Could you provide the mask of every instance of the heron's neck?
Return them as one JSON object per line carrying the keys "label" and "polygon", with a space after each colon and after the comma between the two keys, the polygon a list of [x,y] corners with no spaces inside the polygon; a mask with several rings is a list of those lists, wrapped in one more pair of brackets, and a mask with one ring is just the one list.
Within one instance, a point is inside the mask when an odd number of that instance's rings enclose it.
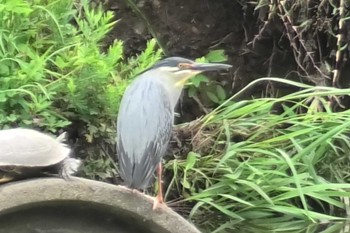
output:
{"label": "heron's neck", "polygon": [[171,103],[172,108],[174,109],[178,101],[186,81],[176,77],[167,77],[168,75],[167,73],[157,72],[158,79],[161,84],[162,84],[169,94],[169,96]]}
{"label": "heron's neck", "polygon": [[173,77],[169,77],[169,73],[156,70],[151,70],[144,74],[148,74],[145,77],[152,79],[153,81],[156,80],[165,88],[167,93],[168,93],[169,99],[171,103],[172,108],[174,109],[178,101],[180,96],[186,80],[183,80],[183,83],[181,78]]}
{"label": "heron's neck", "polygon": [[184,86],[183,84],[181,85],[176,85],[176,83],[174,82],[164,82],[163,84],[164,86],[167,90],[170,95],[169,95],[172,107],[174,109],[179,99]]}

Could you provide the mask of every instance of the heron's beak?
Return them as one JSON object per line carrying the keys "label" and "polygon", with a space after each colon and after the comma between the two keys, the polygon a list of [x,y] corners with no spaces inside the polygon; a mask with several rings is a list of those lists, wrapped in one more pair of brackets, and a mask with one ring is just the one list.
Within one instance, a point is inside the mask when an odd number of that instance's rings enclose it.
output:
{"label": "heron's beak", "polygon": [[178,81],[175,85],[179,87],[180,87],[184,86],[187,80],[197,74],[201,73],[205,71],[211,71],[224,69],[228,69],[232,67],[231,65],[219,63],[193,63],[188,65],[186,70],[189,71],[187,75],[183,76],[181,80]]}
{"label": "heron's beak", "polygon": [[204,72],[205,71],[211,71],[224,69],[228,69],[232,67],[231,65],[219,63],[193,63],[190,68],[191,70],[196,71]]}

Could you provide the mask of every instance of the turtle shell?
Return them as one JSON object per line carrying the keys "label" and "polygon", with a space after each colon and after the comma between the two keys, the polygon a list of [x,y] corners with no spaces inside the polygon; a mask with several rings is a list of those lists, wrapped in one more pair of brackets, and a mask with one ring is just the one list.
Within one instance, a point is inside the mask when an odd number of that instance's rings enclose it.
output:
{"label": "turtle shell", "polygon": [[59,141],[47,135],[31,129],[15,128],[17,129],[0,130],[0,167],[12,166],[23,167],[44,167],[54,165],[59,163],[69,156],[71,150]]}

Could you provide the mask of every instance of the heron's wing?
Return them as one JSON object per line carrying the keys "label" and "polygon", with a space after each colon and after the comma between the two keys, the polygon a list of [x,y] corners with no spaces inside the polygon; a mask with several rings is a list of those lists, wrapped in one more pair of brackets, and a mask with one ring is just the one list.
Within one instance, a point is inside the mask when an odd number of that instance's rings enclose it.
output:
{"label": "heron's wing", "polygon": [[155,80],[144,78],[139,78],[127,89],[124,95],[120,106],[117,125],[117,132],[118,136],[117,143],[121,176],[129,187],[133,188],[142,189],[148,187],[150,181],[158,164],[165,153],[170,139],[173,122],[173,110],[171,107],[169,96],[163,85]]}

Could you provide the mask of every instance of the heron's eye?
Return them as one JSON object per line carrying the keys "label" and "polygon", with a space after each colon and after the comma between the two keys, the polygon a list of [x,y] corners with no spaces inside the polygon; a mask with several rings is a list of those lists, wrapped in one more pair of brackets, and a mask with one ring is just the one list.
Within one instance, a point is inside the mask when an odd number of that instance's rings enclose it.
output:
{"label": "heron's eye", "polygon": [[178,66],[179,69],[184,69],[189,68],[190,65],[186,63],[179,63]]}

